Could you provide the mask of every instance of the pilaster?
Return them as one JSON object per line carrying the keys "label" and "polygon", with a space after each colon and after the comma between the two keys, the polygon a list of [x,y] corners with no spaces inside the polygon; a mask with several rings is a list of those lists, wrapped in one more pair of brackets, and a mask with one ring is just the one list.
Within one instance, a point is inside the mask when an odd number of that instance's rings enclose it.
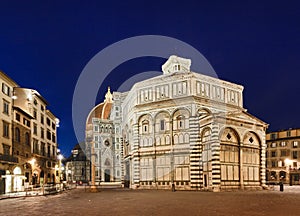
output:
{"label": "pilaster", "polygon": [[215,123],[213,123],[212,126],[212,142],[211,146],[212,158],[212,189],[215,193],[216,192],[220,191],[221,179],[221,174],[220,155],[220,149],[219,130],[219,125]]}
{"label": "pilaster", "polygon": [[190,118],[189,124],[190,130],[190,173],[191,188],[196,190],[200,189],[201,185],[201,175],[202,169],[200,169],[201,150],[200,149],[199,124],[199,117],[197,116],[193,116],[191,117]]}
{"label": "pilaster", "polygon": [[132,155],[132,169],[133,183],[134,187],[138,186],[139,185],[140,177],[140,166],[139,149],[139,137],[138,124],[133,124],[132,127],[133,142],[132,144],[133,148]]}

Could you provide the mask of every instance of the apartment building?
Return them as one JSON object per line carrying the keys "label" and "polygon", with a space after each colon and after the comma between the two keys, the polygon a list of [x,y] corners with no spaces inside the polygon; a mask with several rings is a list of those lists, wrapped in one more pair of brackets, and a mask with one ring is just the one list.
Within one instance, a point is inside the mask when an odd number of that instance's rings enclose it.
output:
{"label": "apartment building", "polygon": [[[18,86],[16,82],[15,82],[7,75],[4,72],[0,71],[0,86],[1,90],[0,93],[0,194],[5,192],[6,187],[8,188],[7,184],[5,184],[6,180],[5,178],[6,174],[10,174],[13,170],[12,170],[14,166],[18,163],[18,159],[12,155],[12,143],[13,145],[12,138],[12,98],[13,88]],[[7,180],[10,181],[10,179]]]}
{"label": "apartment building", "polygon": [[0,129],[2,133],[0,137],[0,193],[6,193],[14,191],[19,191],[23,190],[30,185],[38,186],[45,183],[55,182],[59,182],[58,174],[57,151],[57,128],[60,122],[51,111],[47,109],[48,103],[36,90],[27,88],[22,88],[4,73],[0,71],[0,83],[2,90],[0,94],[1,106]]}
{"label": "apartment building", "polygon": [[266,159],[267,175],[267,181],[270,183],[280,182],[288,183],[292,185],[295,184],[299,184],[300,176],[300,160],[299,162],[300,154],[300,129],[288,129],[286,130],[276,131],[267,133],[266,137],[267,145]]}

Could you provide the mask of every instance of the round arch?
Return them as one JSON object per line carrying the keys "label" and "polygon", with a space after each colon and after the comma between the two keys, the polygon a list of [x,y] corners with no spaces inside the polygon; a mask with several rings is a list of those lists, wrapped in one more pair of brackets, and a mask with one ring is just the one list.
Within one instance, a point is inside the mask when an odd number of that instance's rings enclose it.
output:
{"label": "round arch", "polygon": [[205,142],[211,140],[211,133],[212,131],[210,127],[206,127],[202,129],[200,133],[200,137],[202,142]]}
{"label": "round arch", "polygon": [[261,147],[261,139],[258,134],[253,131],[246,131],[243,135],[243,144],[245,145],[256,146]]}
{"label": "round arch", "polygon": [[17,167],[14,167],[13,172],[14,175],[21,175],[22,174],[22,170],[19,166],[15,166]]}
{"label": "round arch", "polygon": [[188,109],[184,108],[179,108],[181,109],[176,109],[172,114],[171,116],[173,124],[173,130],[178,130],[187,129],[189,128],[189,124],[190,112]]}
{"label": "round arch", "polygon": [[162,114],[165,114],[169,116],[169,118],[171,118],[171,114],[166,110],[162,110],[158,112],[154,115],[154,119],[157,119],[158,116]]}
{"label": "round arch", "polygon": [[[183,107],[181,108],[176,108],[171,114],[171,118],[174,119],[174,116],[177,116],[181,114],[181,112],[185,112],[188,113],[188,117],[190,117],[191,113],[190,112],[187,108]],[[175,114],[179,113],[178,114],[178,115]]]}
{"label": "round arch", "polygon": [[232,127],[224,126],[225,127],[221,128],[219,135],[219,140],[222,142],[226,142],[240,144],[241,140],[241,136],[240,135],[236,129]]}
{"label": "round arch", "polygon": [[170,113],[164,110],[155,114],[154,121],[154,127],[155,133],[164,132],[170,130],[170,127],[171,117]]}
{"label": "round arch", "polygon": [[197,115],[201,118],[203,118],[212,114],[212,112],[207,108],[199,108],[197,111]]}

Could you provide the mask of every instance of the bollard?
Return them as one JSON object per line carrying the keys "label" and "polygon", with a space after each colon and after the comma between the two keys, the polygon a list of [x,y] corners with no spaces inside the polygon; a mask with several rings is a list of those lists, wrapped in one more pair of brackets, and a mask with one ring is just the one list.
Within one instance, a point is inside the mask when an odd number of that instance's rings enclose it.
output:
{"label": "bollard", "polygon": [[284,186],[282,182],[280,182],[280,191],[283,192],[284,190]]}

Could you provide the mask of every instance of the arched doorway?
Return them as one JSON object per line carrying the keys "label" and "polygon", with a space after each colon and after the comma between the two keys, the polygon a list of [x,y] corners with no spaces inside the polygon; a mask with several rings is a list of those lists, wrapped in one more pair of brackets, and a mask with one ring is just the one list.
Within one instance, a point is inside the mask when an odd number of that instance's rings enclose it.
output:
{"label": "arched doorway", "polygon": [[21,191],[22,189],[24,176],[20,175],[22,174],[22,171],[20,167],[15,167],[13,171],[14,176],[13,177],[13,191]]}
{"label": "arched doorway", "polygon": [[105,169],[105,179],[104,177],[105,181],[106,182],[110,182],[110,169]]}
{"label": "arched doorway", "polygon": [[127,161],[125,163],[125,171],[124,182],[124,186],[125,188],[129,188],[130,186],[130,163],[131,162]]}
{"label": "arched doorway", "polygon": [[286,172],[284,171],[280,171],[279,173],[280,181],[285,181],[286,179]]}
{"label": "arched doorway", "polygon": [[40,174],[40,183],[43,184],[44,184],[44,171],[42,170]]}
{"label": "arched doorway", "polygon": [[38,174],[36,173],[34,173],[32,177],[32,185],[36,185],[38,182]]}

